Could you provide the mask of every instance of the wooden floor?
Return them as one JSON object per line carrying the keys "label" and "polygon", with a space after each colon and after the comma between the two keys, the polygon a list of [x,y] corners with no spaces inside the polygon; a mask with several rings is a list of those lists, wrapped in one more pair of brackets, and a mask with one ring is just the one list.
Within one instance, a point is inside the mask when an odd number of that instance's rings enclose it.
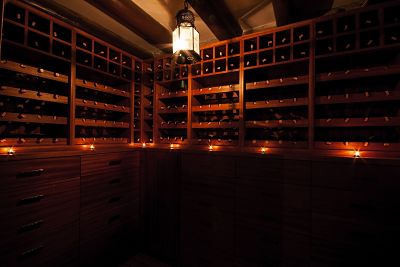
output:
{"label": "wooden floor", "polygon": [[128,261],[121,265],[120,267],[171,267],[171,266],[154,259],[146,255],[142,254],[138,254],[136,255]]}

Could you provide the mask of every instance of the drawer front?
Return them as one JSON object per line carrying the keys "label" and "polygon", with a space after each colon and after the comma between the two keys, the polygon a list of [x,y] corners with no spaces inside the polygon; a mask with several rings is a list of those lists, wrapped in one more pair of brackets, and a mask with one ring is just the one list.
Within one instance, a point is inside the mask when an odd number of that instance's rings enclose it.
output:
{"label": "drawer front", "polygon": [[7,205],[2,204],[1,212],[0,231],[0,249],[4,247],[14,247],[29,240],[44,238],[49,234],[57,231],[67,225],[78,221],[79,217],[80,198],[79,179],[75,178],[62,183],[42,187],[32,191],[20,191],[15,194],[4,194],[0,195],[1,202]]}
{"label": "drawer front", "polygon": [[68,178],[80,177],[80,157],[64,157],[62,158],[40,159],[4,162],[0,163],[0,171],[1,175],[0,184],[0,190],[12,187],[28,186],[33,187],[38,183],[47,182],[56,182]]}
{"label": "drawer front", "polygon": [[115,174],[127,172],[126,170],[139,169],[139,152],[126,152],[122,153],[113,153],[82,156],[81,172],[81,176],[96,175],[107,173]]}
{"label": "drawer front", "polygon": [[96,198],[101,197],[105,195],[113,194],[125,191],[135,191],[135,192],[139,190],[139,179],[137,174],[132,172],[122,175],[111,175],[107,174],[82,177],[81,182],[81,188],[82,200],[83,202],[90,201],[96,201]]}
{"label": "drawer front", "polygon": [[9,248],[0,252],[0,266],[18,266],[22,267],[27,266],[31,267],[34,266],[78,266],[76,265],[79,255],[79,234],[78,221],[65,227],[61,230],[53,234],[34,240],[25,242],[17,247]]}
{"label": "drawer front", "polygon": [[0,217],[25,214],[32,214],[39,211],[52,211],[57,212],[57,205],[63,202],[71,200],[71,199],[80,201],[78,196],[77,196],[75,191],[79,186],[79,178],[75,178],[62,183],[50,184],[52,183],[29,187],[25,186],[6,191],[4,190],[0,190]]}
{"label": "drawer front", "polygon": [[93,195],[89,196],[81,196],[82,201],[81,202],[81,213],[84,217],[87,214],[95,214],[114,209],[127,204],[133,204],[137,206],[139,205],[139,193],[128,189],[124,190],[113,192],[103,192],[97,196]]}
{"label": "drawer front", "polygon": [[137,220],[138,209],[138,205],[133,201],[128,202],[108,210],[98,211],[94,213],[87,214],[81,215],[80,226],[80,236],[81,244],[84,245],[91,242],[94,239],[102,238],[106,238],[111,236],[120,230],[123,225],[127,223],[132,223],[133,227]]}

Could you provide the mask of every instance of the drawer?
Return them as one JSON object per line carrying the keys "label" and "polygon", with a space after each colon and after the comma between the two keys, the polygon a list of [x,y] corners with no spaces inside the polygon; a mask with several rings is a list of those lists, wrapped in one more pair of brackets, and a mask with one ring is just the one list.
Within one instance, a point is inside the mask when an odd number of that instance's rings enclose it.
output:
{"label": "drawer", "polygon": [[81,176],[96,175],[108,173],[112,174],[125,173],[131,170],[139,170],[139,152],[126,152],[122,153],[116,153],[100,154],[83,156],[81,166]]}
{"label": "drawer", "polygon": [[48,235],[39,239],[25,242],[17,247],[10,247],[0,252],[0,266],[18,266],[22,267],[27,266],[31,267],[36,266],[74,266],[78,259],[79,255],[79,231],[78,222],[71,224],[59,231],[51,235]]}
{"label": "drawer", "polygon": [[137,221],[139,208],[138,202],[132,201],[128,201],[118,206],[105,210],[98,210],[94,212],[86,214],[82,214],[80,218],[80,233],[81,243],[86,243],[95,238],[101,236],[107,236],[113,234],[120,229],[122,225],[129,222],[133,222]]}
{"label": "drawer", "polygon": [[97,214],[118,208],[121,206],[133,204],[138,205],[139,201],[139,193],[137,192],[126,190],[122,190],[118,192],[105,192],[97,196],[81,196],[81,213],[84,217],[89,214]]}
{"label": "drawer", "polygon": [[0,192],[10,187],[28,186],[33,187],[38,183],[45,182],[56,182],[68,178],[80,177],[80,157],[64,157],[62,158],[41,159],[29,160],[13,161],[0,163],[0,171],[1,175],[0,184]]}
{"label": "drawer", "polygon": [[139,188],[139,179],[138,175],[132,171],[122,174],[110,174],[108,173],[96,175],[85,176],[81,178],[81,189],[83,195],[89,194],[93,194],[98,195],[100,192],[116,190],[123,188],[130,188],[131,190],[135,190]]}
{"label": "drawer", "polygon": [[66,225],[79,221],[79,209],[80,205],[79,196],[79,179],[74,179],[57,185],[52,192],[47,191],[43,191],[43,199],[36,203],[34,208],[29,206],[23,207],[23,210],[18,210],[20,207],[4,209],[7,213],[1,216],[0,227],[0,249],[4,247],[16,247],[30,240],[38,240],[46,238],[49,235],[60,230]]}
{"label": "drawer", "polygon": [[1,189],[0,192],[0,216],[1,218],[27,214],[33,214],[37,212],[52,212],[57,213],[59,209],[56,207],[64,202],[75,201],[79,201],[79,196],[76,191],[79,187],[79,178],[74,178],[62,183],[58,183],[54,184],[50,183],[41,185],[33,185],[30,187],[25,186],[5,191]]}

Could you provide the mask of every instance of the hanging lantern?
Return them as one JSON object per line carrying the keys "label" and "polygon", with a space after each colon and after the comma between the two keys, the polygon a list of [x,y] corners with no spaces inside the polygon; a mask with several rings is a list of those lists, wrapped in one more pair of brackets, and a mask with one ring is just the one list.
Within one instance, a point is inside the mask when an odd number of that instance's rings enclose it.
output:
{"label": "hanging lantern", "polygon": [[184,5],[184,9],[180,10],[176,16],[177,22],[177,26],[173,33],[173,47],[174,61],[178,64],[193,64],[200,60],[199,38],[199,34],[194,25],[195,18],[193,13],[188,8],[188,2],[185,0]]}

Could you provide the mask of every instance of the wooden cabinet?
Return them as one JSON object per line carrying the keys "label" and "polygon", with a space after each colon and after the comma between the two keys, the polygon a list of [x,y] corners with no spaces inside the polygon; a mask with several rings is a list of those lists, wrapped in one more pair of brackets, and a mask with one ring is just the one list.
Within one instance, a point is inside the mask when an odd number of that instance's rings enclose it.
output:
{"label": "wooden cabinet", "polygon": [[79,227],[79,212],[80,202],[79,181],[80,173],[79,169],[80,163],[80,157],[66,157],[50,159],[24,160],[0,163],[0,167],[2,175],[0,190],[0,215],[2,219],[0,223],[0,265],[5,266],[77,266],[79,258]]}
{"label": "wooden cabinet", "polygon": [[114,153],[90,155],[82,157],[81,170],[81,197],[80,220],[80,252],[81,264],[91,265],[96,264],[106,265],[108,260],[113,258],[113,254],[118,253],[120,248],[125,244],[133,247],[133,244],[129,244],[134,234],[138,229],[139,217],[139,188],[140,172],[139,168],[140,152],[122,152],[120,153]]}
{"label": "wooden cabinet", "polygon": [[142,191],[143,225],[144,249],[150,254],[158,257],[171,264],[176,264],[179,260],[179,231],[180,225],[179,218],[180,188],[180,152],[173,150],[168,151],[147,151],[143,159],[144,171],[144,175],[142,181]]}
{"label": "wooden cabinet", "polygon": [[234,192],[235,162],[233,157],[223,157],[212,155],[182,153],[182,194],[180,208],[180,243],[181,263],[185,266],[232,266],[232,262],[234,249]]}

